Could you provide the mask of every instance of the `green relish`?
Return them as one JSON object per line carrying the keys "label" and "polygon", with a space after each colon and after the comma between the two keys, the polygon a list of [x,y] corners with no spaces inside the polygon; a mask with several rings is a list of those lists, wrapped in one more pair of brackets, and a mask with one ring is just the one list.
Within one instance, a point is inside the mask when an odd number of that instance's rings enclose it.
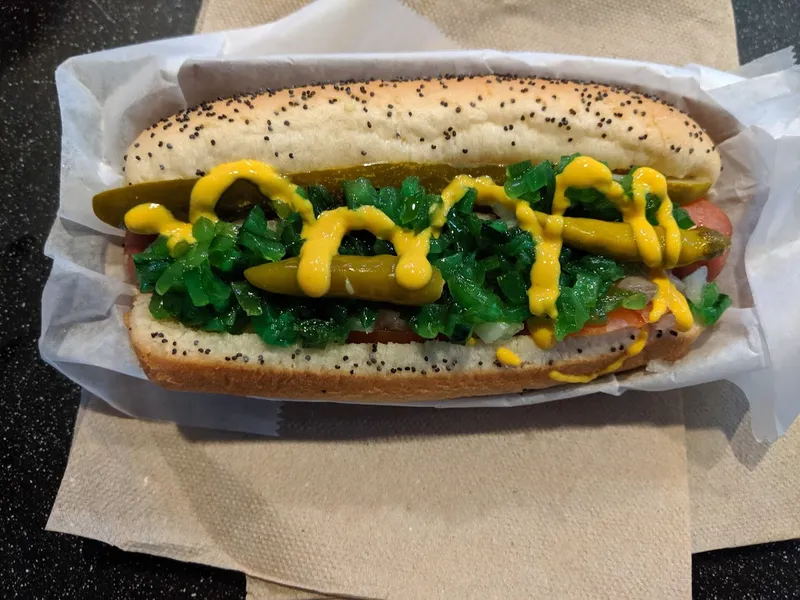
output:
{"label": "green relish", "polygon": [[[157,319],[176,319],[188,327],[235,334],[253,330],[269,345],[320,347],[330,343],[345,343],[351,331],[370,331],[381,308],[397,310],[415,333],[426,340],[445,336],[451,343],[466,344],[477,326],[488,323],[521,324],[531,317],[527,295],[536,249],[531,235],[513,224],[474,211],[475,191],[471,190],[449,213],[440,237],[432,239],[428,259],[441,272],[446,284],[442,295],[435,303],[417,307],[383,305],[358,299],[302,298],[269,294],[250,285],[243,276],[245,268],[298,256],[303,243],[301,218],[295,213],[286,214],[272,228],[262,207],[253,207],[241,225],[202,218],[193,224],[194,244],[180,243],[171,254],[165,237],[159,237],[143,252],[133,257],[140,291],[152,294],[149,311]],[[624,290],[614,285],[625,277],[640,273],[639,264],[625,263],[564,246],[560,254],[561,276],[554,331],[557,340],[581,330],[586,324],[604,323],[609,312],[619,307],[643,309],[647,301],[643,293]],[[407,177],[399,187],[375,188],[365,177],[342,182],[343,194],[336,196],[320,185],[300,189],[313,205],[316,216],[343,203],[352,210],[367,205],[378,207],[398,225],[418,233],[429,226],[431,210],[443,201],[439,195],[427,192],[416,177]],[[535,165],[528,161],[508,166],[505,193],[544,213],[551,210],[556,176],[576,155],[572,155],[555,164],[545,161]],[[572,204],[566,215],[620,222],[620,211],[598,191],[570,189],[566,193]],[[392,245],[363,230],[346,234],[340,245],[339,254],[363,256],[394,254]],[[714,324],[731,301],[712,284],[704,290],[702,306],[691,305],[695,316],[704,325]],[[677,206],[673,211],[680,228],[687,229],[694,225],[684,210]],[[647,217],[653,222],[658,205],[657,197],[647,197]],[[617,178],[626,189],[630,189],[630,174]]]}

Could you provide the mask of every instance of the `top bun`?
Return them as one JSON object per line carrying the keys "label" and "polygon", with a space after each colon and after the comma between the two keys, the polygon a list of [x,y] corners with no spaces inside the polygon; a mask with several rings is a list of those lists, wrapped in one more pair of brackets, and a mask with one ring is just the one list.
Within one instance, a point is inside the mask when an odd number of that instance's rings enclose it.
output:
{"label": "top bun", "polygon": [[149,127],[134,141],[125,159],[127,182],[133,183],[200,176],[218,164],[241,159],[261,160],[286,173],[348,167],[372,163],[444,163],[456,166],[504,165],[529,159],[535,162],[575,153],[585,154],[606,163],[613,171],[624,171],[633,166],[650,166],[670,178],[716,180],[720,170],[720,158],[712,140],[696,122],[681,111],[649,95],[601,84],[511,76],[449,76],[408,81],[355,81],[315,85],[238,95],[188,108]]}

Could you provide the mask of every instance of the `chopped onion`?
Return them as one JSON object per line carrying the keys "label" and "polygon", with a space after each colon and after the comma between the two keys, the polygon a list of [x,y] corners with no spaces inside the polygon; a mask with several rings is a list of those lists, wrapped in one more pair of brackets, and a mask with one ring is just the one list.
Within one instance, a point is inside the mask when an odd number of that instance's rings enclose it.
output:
{"label": "chopped onion", "polygon": [[474,333],[486,343],[491,343],[503,339],[509,339],[524,328],[524,324],[520,323],[484,323],[474,326]]}
{"label": "chopped onion", "polygon": [[641,293],[645,295],[649,303],[655,296],[657,291],[657,285],[650,280],[642,276],[628,276],[619,281],[616,285],[619,288],[628,291]]}
{"label": "chopped onion", "polygon": [[504,221],[508,228],[512,228],[518,226],[518,222],[515,212],[499,204],[495,204],[497,205],[492,205],[492,209],[499,218]]}
{"label": "chopped onion", "polygon": [[349,324],[351,330],[361,332],[368,333],[372,333],[375,329],[375,324],[365,329],[358,319],[352,318],[354,319],[350,319]]}
{"label": "chopped onion", "polygon": [[683,293],[685,292],[685,283],[674,275],[671,271],[667,271],[667,277],[680,292]]}
{"label": "chopped onion", "polygon": [[706,266],[702,266],[682,280],[685,287],[684,294],[689,301],[696,305],[702,304],[702,294],[704,285],[707,283],[707,274],[708,270]]}

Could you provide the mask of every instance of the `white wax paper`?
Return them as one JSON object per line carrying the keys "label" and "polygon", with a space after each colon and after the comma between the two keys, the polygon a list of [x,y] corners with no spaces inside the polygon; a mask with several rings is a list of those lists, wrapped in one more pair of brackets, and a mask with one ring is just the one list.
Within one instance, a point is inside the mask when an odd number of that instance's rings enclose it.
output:
{"label": "white wax paper", "polygon": [[[340,0],[322,0],[281,21],[252,29],[165,40],[72,58],[60,66],[56,74],[63,126],[60,210],[44,250],[55,262],[43,296],[41,354],[55,367],[123,412],[137,417],[170,420],[180,424],[275,434],[279,402],[263,399],[167,391],[147,381],[134,356],[121,318],[135,291],[119,267],[121,232],[102,224],[91,212],[92,195],[122,183],[122,157],[133,138],[148,124],[188,104],[225,94],[326,80],[433,75],[441,73],[518,73],[609,82],[652,92],[689,110],[718,143],[725,169],[714,191],[714,200],[725,207],[735,224],[732,252],[719,284],[735,301],[713,332],[706,332],[686,358],[674,364],[651,363],[646,371],[604,378],[585,386],[564,386],[544,392],[438,402],[439,407],[470,405],[503,406],[547,401],[599,392],[619,394],[628,389],[659,390],[730,378],[745,390],[751,403],[755,436],[771,440],[782,434],[800,410],[796,390],[800,388],[800,304],[794,301],[800,288],[798,191],[800,180],[800,72],[789,69],[750,79],[691,64],[683,68],[632,61],[549,54],[484,51],[404,52],[452,48],[452,44],[420,16],[390,0],[351,5]],[[321,54],[335,50],[351,54]]]}

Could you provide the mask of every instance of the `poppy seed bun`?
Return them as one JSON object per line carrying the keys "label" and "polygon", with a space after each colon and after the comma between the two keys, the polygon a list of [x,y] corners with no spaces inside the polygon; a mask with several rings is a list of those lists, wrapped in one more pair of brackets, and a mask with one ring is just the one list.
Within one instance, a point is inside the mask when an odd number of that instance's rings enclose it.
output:
{"label": "poppy seed bun", "polygon": [[620,88],[590,83],[495,75],[399,81],[346,82],[273,90],[202,103],[157,122],[139,136],[124,159],[128,183],[197,177],[219,164],[240,159],[254,159],[268,163],[281,172],[309,171],[374,163],[444,163],[457,166],[508,164],[529,159],[536,162],[578,152],[607,163],[612,170],[626,170],[632,166],[649,166],[672,178],[716,180],[720,170],[720,158],[710,138],[693,119],[658,99]]}
{"label": "poppy seed bun", "polygon": [[[550,350],[540,350],[526,334],[503,342],[465,346],[438,341],[403,344],[342,344],[320,349],[284,348],[268,346],[254,333],[233,335],[192,330],[172,321],[156,321],[149,312],[149,295],[140,295],[127,317],[132,343],[143,369],[150,380],[171,389],[290,399],[317,399],[369,403],[425,401],[523,392],[561,385],[548,375],[553,368],[571,374],[590,374],[607,367],[619,359],[639,331],[633,327],[601,335],[569,337]],[[630,370],[655,359],[674,361],[684,356],[703,328],[698,326],[685,333],[675,332],[673,316],[668,315],[657,323],[649,326],[649,340],[642,353],[627,359],[619,371]],[[500,345],[510,348],[524,361],[521,367],[505,367],[496,361],[495,354]]]}
{"label": "poppy seed bun", "polygon": [[[200,177],[221,163],[243,159],[260,160],[285,173],[350,167],[373,163],[440,163],[459,167],[508,164],[524,160],[558,160],[559,156],[580,153],[605,162],[613,171],[624,171],[635,165],[652,167],[670,178],[700,180],[713,184],[720,171],[720,158],[710,138],[697,123],[677,109],[647,95],[604,85],[495,75],[399,81],[347,82],[268,91],[202,103],[157,122],[139,136],[124,159],[128,183]],[[560,384],[549,376],[552,369],[571,374],[592,374],[617,363],[639,332],[631,327],[600,335],[568,337],[550,350],[540,350],[529,336],[521,335],[501,343],[464,346],[438,341],[403,344],[342,344],[320,349],[279,348],[267,345],[254,332],[235,335],[194,330],[174,321],[156,321],[149,312],[149,295],[139,295],[126,318],[133,347],[148,378],[172,389],[294,399],[320,399],[360,402],[407,402],[526,392]],[[671,329],[674,318],[670,315],[647,327],[649,339],[642,353],[626,359],[618,371],[633,369],[655,359],[675,360],[685,355],[702,328],[697,325],[684,334]],[[509,348],[524,361],[518,368],[503,367],[495,358],[500,345]]]}

